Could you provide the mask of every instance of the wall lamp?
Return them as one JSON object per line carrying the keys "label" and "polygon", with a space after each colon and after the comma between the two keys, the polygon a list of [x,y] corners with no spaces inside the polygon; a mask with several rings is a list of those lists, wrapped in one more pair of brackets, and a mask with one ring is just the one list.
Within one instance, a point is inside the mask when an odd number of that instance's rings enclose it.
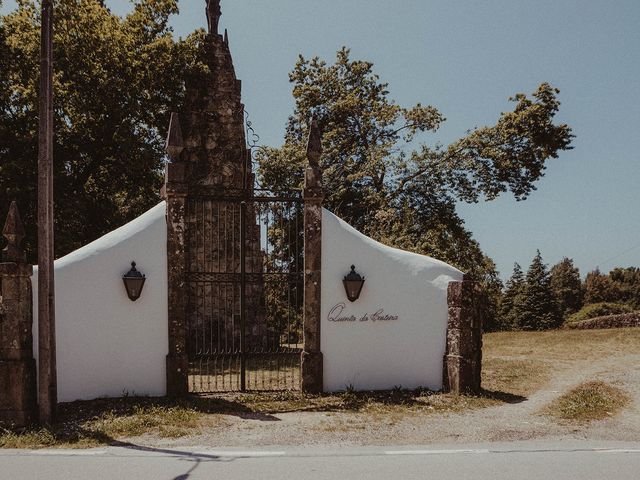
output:
{"label": "wall lamp", "polygon": [[131,263],[131,270],[123,276],[123,280],[128,296],[130,300],[135,301],[140,298],[141,293],[146,279],[145,275],[136,269],[136,263],[135,261]]}
{"label": "wall lamp", "polygon": [[347,297],[351,302],[355,302],[359,297],[363,287],[365,280],[366,279],[355,271],[355,266],[352,264],[350,273],[344,277],[343,282]]}

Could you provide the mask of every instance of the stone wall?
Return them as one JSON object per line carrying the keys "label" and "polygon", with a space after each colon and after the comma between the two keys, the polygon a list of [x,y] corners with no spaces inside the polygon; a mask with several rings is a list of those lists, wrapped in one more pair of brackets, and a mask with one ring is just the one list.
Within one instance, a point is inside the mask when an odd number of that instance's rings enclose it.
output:
{"label": "stone wall", "polygon": [[565,324],[565,328],[570,329],[604,329],[619,328],[640,327],[640,312],[633,312],[631,313],[603,316],[577,322]]}
{"label": "stone wall", "polygon": [[[167,321],[167,253],[165,207],[164,201],[132,221],[54,262],[56,306],[56,344],[58,400],[63,402],[129,395],[163,396],[166,392],[165,358],[168,346]],[[140,298],[134,302],[129,299],[122,278],[130,269],[132,260],[137,263],[137,269],[147,277]],[[34,273],[31,279],[35,307],[38,299],[38,268],[34,266]],[[33,344],[38,345],[38,310],[34,308]],[[37,347],[33,356],[38,359]]]}
{"label": "stone wall", "polygon": [[[350,386],[357,390],[387,390],[399,386],[406,388],[424,387],[436,391],[443,388],[443,362],[446,351],[448,313],[447,289],[450,282],[463,280],[463,272],[436,259],[384,245],[363,234],[325,209],[322,213],[322,273],[321,348],[324,359],[324,390],[329,391],[341,391]],[[351,265],[366,279],[358,299],[352,302],[347,297],[343,283],[344,277],[349,274]]]}

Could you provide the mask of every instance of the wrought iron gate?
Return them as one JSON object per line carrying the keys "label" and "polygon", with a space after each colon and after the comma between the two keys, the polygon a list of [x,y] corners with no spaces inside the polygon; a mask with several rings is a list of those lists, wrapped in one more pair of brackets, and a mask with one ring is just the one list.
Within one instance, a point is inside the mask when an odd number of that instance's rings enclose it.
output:
{"label": "wrought iron gate", "polygon": [[303,311],[303,201],[301,192],[294,191],[283,196],[249,187],[243,191],[225,192],[225,196],[205,195],[190,197],[187,203],[187,240],[188,325],[187,348],[189,360],[189,391],[196,393],[255,390],[299,390]]}

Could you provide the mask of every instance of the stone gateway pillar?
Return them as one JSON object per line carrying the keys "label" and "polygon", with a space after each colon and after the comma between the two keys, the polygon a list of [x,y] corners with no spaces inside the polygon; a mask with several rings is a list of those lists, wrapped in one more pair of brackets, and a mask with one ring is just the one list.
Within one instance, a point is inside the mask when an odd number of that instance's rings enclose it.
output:
{"label": "stone gateway pillar", "polygon": [[479,394],[481,389],[482,337],[483,297],[480,285],[465,274],[462,281],[449,283],[448,290],[448,320],[446,352],[444,362],[444,389],[455,394]]}
{"label": "stone gateway pillar", "polygon": [[33,271],[32,265],[26,262],[24,252],[20,246],[25,235],[23,226],[15,201],[11,206],[2,234],[9,243],[2,253],[2,263],[0,263],[0,424],[19,428],[27,426],[36,420],[37,401],[36,396],[36,365],[33,357],[32,316],[32,293],[31,278]]}
{"label": "stone gateway pillar", "polygon": [[172,112],[166,144],[166,150],[171,162],[167,164],[165,185],[162,191],[167,203],[167,236],[168,266],[168,288],[169,352],[167,356],[167,395],[172,396],[178,396],[185,395],[188,391],[188,359],[186,347],[187,314],[186,307],[187,298],[185,234],[187,192],[188,188],[185,163],[180,161],[180,155],[184,149],[182,133],[178,114]]}
{"label": "stone gateway pillar", "polygon": [[[244,274],[262,273],[262,254],[260,250],[260,225],[250,221],[256,217],[254,209],[247,200],[253,193],[254,177],[245,135],[244,106],[241,101],[241,82],[236,76],[227,33],[221,35],[218,31],[221,12],[220,0],[210,0],[205,4],[209,30],[198,53],[199,59],[206,68],[192,72],[185,80],[185,98],[178,112],[172,114],[165,148],[171,161],[167,165],[163,194],[167,204],[167,221],[169,353],[167,357],[167,393],[174,396],[187,394],[192,386],[189,379],[206,377],[205,382],[217,381],[218,373],[204,372],[193,366],[215,361],[215,355],[228,355],[227,361],[240,358],[257,342],[244,344],[245,331],[265,331],[264,316],[255,308],[245,307],[257,303],[259,288],[245,288]],[[228,373],[237,368],[228,366]]]}
{"label": "stone gateway pillar", "polygon": [[322,239],[322,202],[324,197],[322,185],[322,173],[319,162],[322,151],[321,136],[315,117],[311,122],[307,153],[309,165],[305,172],[304,199],[304,325],[304,345],[301,362],[301,391],[308,393],[320,393],[323,389],[323,358],[320,341],[321,315],[321,261]]}

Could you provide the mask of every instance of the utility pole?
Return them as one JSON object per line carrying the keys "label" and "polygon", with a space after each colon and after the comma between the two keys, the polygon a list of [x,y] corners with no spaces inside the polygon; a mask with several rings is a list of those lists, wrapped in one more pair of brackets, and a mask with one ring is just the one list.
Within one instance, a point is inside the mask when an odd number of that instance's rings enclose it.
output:
{"label": "utility pole", "polygon": [[54,257],[53,212],[53,0],[43,0],[41,6],[41,56],[39,102],[38,190],[38,330],[39,345],[38,392],[39,418],[41,424],[52,424],[54,418],[57,402],[56,350],[55,327]]}

